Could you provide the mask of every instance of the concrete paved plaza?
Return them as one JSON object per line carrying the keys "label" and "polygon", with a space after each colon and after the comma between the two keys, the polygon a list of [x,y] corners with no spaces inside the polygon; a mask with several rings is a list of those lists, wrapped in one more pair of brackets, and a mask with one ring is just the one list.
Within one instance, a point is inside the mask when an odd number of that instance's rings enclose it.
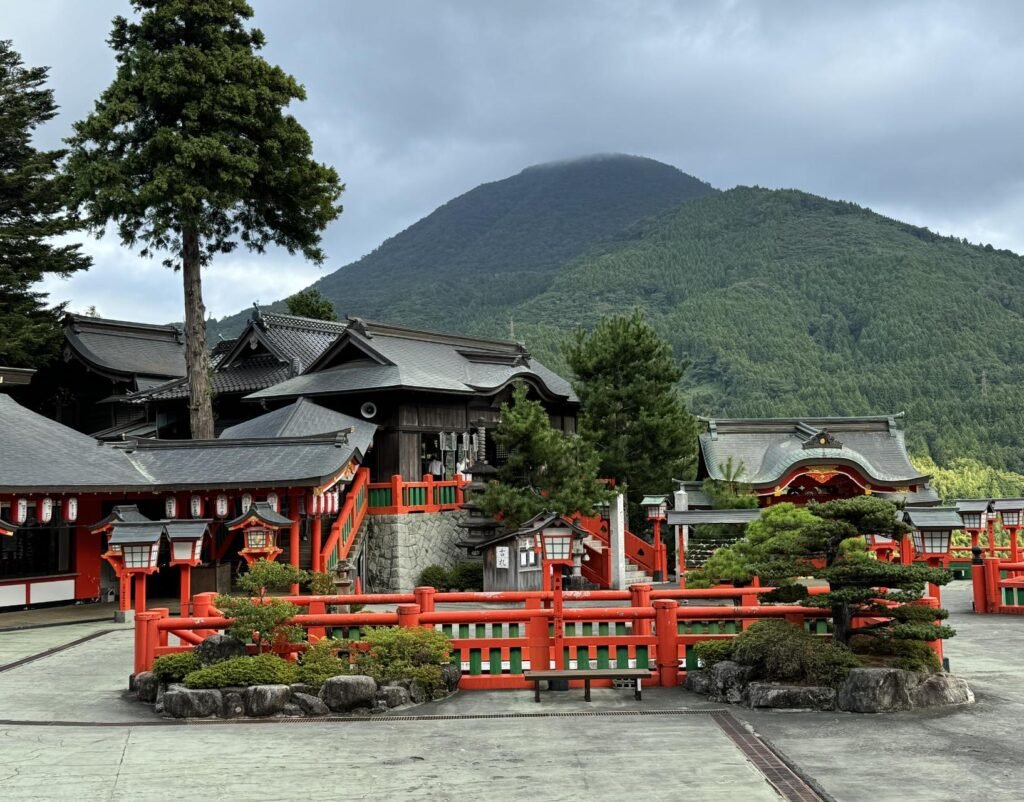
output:
{"label": "concrete paved plaza", "polygon": [[[132,629],[106,623],[0,632],[0,667],[102,630],[99,636],[0,673],[0,800],[227,799],[534,800],[772,800],[780,797],[707,711],[720,708],[681,690],[648,689],[638,706],[627,691],[595,690],[593,704],[585,705],[577,692],[545,694],[541,705],[534,704],[530,692],[468,693],[408,711],[417,718],[314,722],[292,720],[240,723],[182,723],[159,720],[143,707],[122,698],[132,660]],[[1024,796],[1024,756],[1017,729],[1024,712],[1024,618],[971,617],[966,582],[945,594],[960,636],[946,645],[953,669],[969,679],[979,699],[974,707],[940,712],[868,716],[846,714],[762,713],[730,708],[731,712],[776,747],[826,794],[840,800],[1016,800]]]}

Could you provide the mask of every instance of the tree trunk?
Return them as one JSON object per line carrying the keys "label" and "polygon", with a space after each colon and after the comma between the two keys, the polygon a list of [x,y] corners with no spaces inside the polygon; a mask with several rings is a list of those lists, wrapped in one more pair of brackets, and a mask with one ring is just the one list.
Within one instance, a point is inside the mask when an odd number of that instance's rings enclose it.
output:
{"label": "tree trunk", "polygon": [[833,641],[847,646],[852,635],[852,612],[849,604],[845,603],[832,606],[833,623]]}
{"label": "tree trunk", "polygon": [[195,439],[214,439],[214,433],[208,350],[206,340],[205,307],[202,300],[201,269],[198,234],[193,228],[182,231],[183,250],[182,271],[183,275],[185,306],[185,331],[186,363],[189,391],[189,407],[191,436]]}

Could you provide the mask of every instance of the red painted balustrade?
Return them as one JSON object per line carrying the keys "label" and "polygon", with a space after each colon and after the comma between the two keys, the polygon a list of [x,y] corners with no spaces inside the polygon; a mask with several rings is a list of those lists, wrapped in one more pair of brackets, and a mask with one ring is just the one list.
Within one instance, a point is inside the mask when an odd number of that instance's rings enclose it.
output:
{"label": "red painted balustrade", "polygon": [[398,475],[394,475],[389,482],[369,483],[369,514],[403,514],[421,512],[439,512],[459,509],[465,501],[465,490],[468,480],[457,478],[451,480],[437,481],[430,475],[424,475],[422,482],[408,482]]}
{"label": "red painted balustrade", "polygon": [[972,563],[972,574],[974,609],[976,613],[988,613],[1018,615],[1024,615],[1024,562],[1003,560],[998,557],[986,557]]}

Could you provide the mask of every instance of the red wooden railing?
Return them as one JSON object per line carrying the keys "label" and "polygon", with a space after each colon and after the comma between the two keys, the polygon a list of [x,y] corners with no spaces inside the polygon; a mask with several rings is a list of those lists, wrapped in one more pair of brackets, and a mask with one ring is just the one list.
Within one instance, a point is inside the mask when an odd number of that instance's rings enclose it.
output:
{"label": "red wooden railing", "polygon": [[987,557],[972,564],[972,574],[974,605],[975,612],[1020,615],[1024,615],[1024,562],[1005,561],[998,557]]}
{"label": "red wooden railing", "polygon": [[[576,591],[563,594],[565,601],[629,602],[628,606],[568,607],[563,610],[561,631],[562,655],[555,654],[553,594],[542,591],[503,593],[440,593],[426,586],[410,594],[283,597],[308,611],[291,619],[315,640],[332,628],[357,641],[363,628],[382,625],[427,626],[446,632],[453,640],[453,660],[463,671],[462,687],[468,689],[527,688],[522,672],[529,667],[549,667],[554,658],[564,667],[649,667],[657,684],[675,687],[696,663],[690,646],[702,640],[733,637],[755,620],[781,617],[818,634],[827,634],[827,612],[799,606],[758,604],[758,597],[772,588],[654,589],[649,585],[635,585],[628,591]],[[212,607],[213,593],[195,596],[196,617],[169,618],[166,610],[153,610],[136,615],[135,670],[148,670],[158,655],[189,650],[208,635],[226,628],[231,622]],[[398,604],[396,612],[341,614],[326,613],[328,604]],[[485,601],[522,604],[516,609],[437,609],[436,604],[468,603],[475,606]],[[679,606],[679,600],[703,600],[712,604]],[[740,604],[714,604],[731,598]]]}
{"label": "red wooden railing", "polygon": [[435,512],[459,509],[465,500],[465,487],[469,482],[460,478],[450,480],[436,481],[431,475],[424,475],[423,480],[418,482],[405,481],[400,475],[394,475],[389,482],[369,484],[369,514],[403,514],[417,512]]}
{"label": "red wooden railing", "polygon": [[[609,522],[601,517],[584,517],[579,519],[583,528],[604,545],[604,551],[588,549],[588,555],[591,559],[583,564],[583,573],[588,580],[605,587],[611,585],[611,567],[607,549],[610,545]],[[653,576],[660,564],[667,564],[667,559],[659,559],[654,545],[626,530],[624,539],[626,559],[640,569]],[[660,548],[665,552],[665,547],[663,543]]]}
{"label": "red wooden railing", "polygon": [[360,533],[362,524],[369,508],[369,468],[360,468],[347,491],[344,503],[336,519],[332,525],[329,535],[321,550],[320,566],[326,571],[331,571],[339,561],[347,558]]}

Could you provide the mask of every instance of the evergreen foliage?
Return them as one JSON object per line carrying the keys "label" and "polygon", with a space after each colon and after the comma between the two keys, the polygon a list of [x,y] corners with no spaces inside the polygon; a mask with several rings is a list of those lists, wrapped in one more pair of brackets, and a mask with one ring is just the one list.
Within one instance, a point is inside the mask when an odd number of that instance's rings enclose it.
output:
{"label": "evergreen foliage", "polygon": [[316,289],[312,288],[307,288],[287,298],[286,303],[289,314],[301,317],[330,321],[337,321],[337,316],[332,302]]}
{"label": "evergreen foliage", "polygon": [[[951,580],[950,572],[920,564],[903,565],[876,560],[867,552],[863,536],[872,534],[899,540],[907,527],[896,520],[896,508],[889,502],[867,496],[799,507],[786,502],[766,508],[759,519],[749,524],[744,538],[733,545],[716,551],[701,570],[691,573],[687,585],[694,587],[719,579],[745,583],[755,575],[777,588],[773,600],[794,602],[832,610],[835,641],[846,645],[857,634],[889,639],[932,640],[951,637],[954,633],[950,628],[932,623],[946,617],[945,611],[915,612],[894,612],[892,608],[916,602],[929,582],[940,586]],[[830,590],[826,594],[810,595],[806,587],[795,580],[806,575],[828,581]],[[889,623],[857,630],[851,623],[857,614],[891,617]]]}
{"label": "evergreen foliage", "polygon": [[47,308],[47,295],[34,288],[47,274],[65,277],[89,267],[91,259],[80,253],[78,244],[57,244],[52,240],[78,228],[78,223],[64,211],[65,193],[58,176],[58,163],[64,154],[62,150],[38,150],[31,140],[38,127],[56,116],[57,108],[51,89],[45,88],[48,67],[26,67],[10,41],[0,40],[0,365],[15,367],[40,367],[56,355],[60,342],[59,318],[64,305]]}
{"label": "evergreen foliage", "polygon": [[394,627],[373,627],[366,632],[364,639],[368,649],[355,654],[355,672],[370,676],[382,685],[396,680],[407,679],[418,680],[429,695],[440,688],[444,682],[441,666],[449,661],[452,648],[451,639],[443,633],[432,629]]}
{"label": "evergreen foliage", "polygon": [[596,504],[609,499],[611,494],[603,483],[598,481],[598,457],[589,443],[579,436],[565,435],[552,427],[547,413],[539,402],[528,398],[528,388],[520,381],[514,388],[512,404],[502,404],[500,422],[494,434],[495,439],[508,453],[507,461],[498,470],[496,481],[492,481],[482,496],[481,506],[488,515],[501,514],[507,526],[514,528],[542,512],[551,512],[569,516],[579,513],[592,514]]}
{"label": "evergreen foliage", "polygon": [[233,658],[210,665],[191,672],[184,677],[185,686],[192,689],[278,684],[288,685],[298,681],[299,670],[296,665],[274,654],[262,654],[254,656],[245,656]]}
{"label": "evergreen foliage", "polygon": [[599,475],[626,487],[630,503],[635,507],[645,494],[668,494],[673,488],[673,478],[688,479],[695,474],[697,450],[696,422],[683,406],[677,387],[685,369],[674,357],[670,346],[648,323],[643,312],[636,308],[631,314],[611,316],[600,321],[591,332],[578,330],[573,341],[566,346],[566,359],[575,377],[573,386],[581,402],[580,430],[583,438],[599,454]]}
{"label": "evergreen foliage", "polygon": [[944,505],[951,505],[958,499],[1024,497],[1024,475],[1012,471],[996,468],[977,460],[964,457],[952,460],[947,466],[941,467],[928,457],[913,458],[913,465],[924,474],[931,476],[931,485],[938,493]]}
{"label": "evergreen foliage", "polygon": [[342,212],[337,202],[343,188],[334,169],[313,161],[311,138],[294,117],[283,112],[291,101],[304,99],[305,92],[295,79],[257,55],[266,42],[261,31],[245,26],[254,13],[245,0],[132,0],[136,20],[116,16],[109,41],[118,65],[115,80],[101,95],[92,113],[76,124],[66,167],[74,202],[91,228],[101,231],[112,222],[125,246],[143,245],[141,254],[166,253],[165,265],[182,270],[185,295],[186,362],[189,380],[192,437],[214,438],[200,270],[215,254],[233,251],[239,243],[258,253],[275,244],[319,263],[325,258],[319,246],[321,230]]}
{"label": "evergreen foliage", "polygon": [[292,585],[307,581],[309,577],[308,573],[289,564],[263,559],[254,562],[238,581],[238,586],[249,593],[251,597],[218,596],[214,602],[225,616],[235,619],[226,632],[244,642],[252,641],[260,654],[269,646],[279,642],[300,642],[304,635],[303,628],[288,624],[289,620],[301,611],[296,605],[270,596],[271,591],[286,591]]}

